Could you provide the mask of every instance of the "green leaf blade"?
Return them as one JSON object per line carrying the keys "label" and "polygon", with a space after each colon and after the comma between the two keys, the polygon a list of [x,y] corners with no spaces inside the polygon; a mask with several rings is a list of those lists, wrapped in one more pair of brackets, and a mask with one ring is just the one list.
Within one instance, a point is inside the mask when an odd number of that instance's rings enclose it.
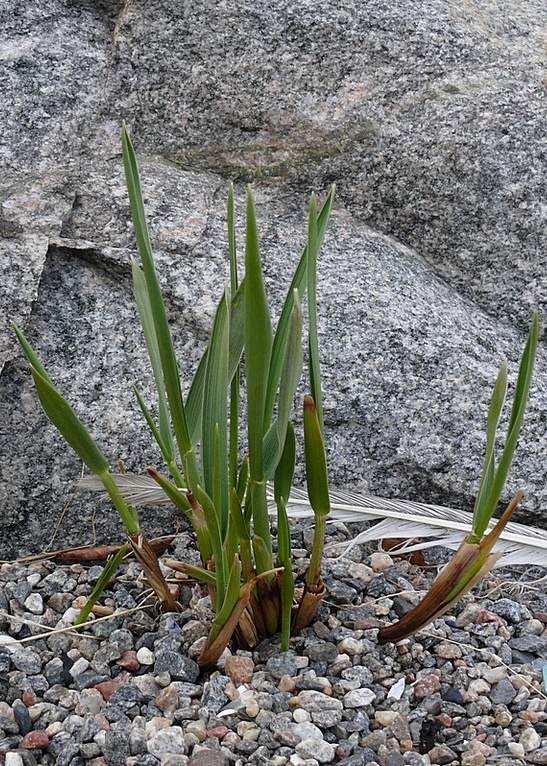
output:
{"label": "green leaf blade", "polygon": [[31,370],[36,388],[43,410],[49,419],[80,458],[93,473],[100,475],[108,471],[108,463],[87,430],[71,407],[49,380],[45,378],[31,364]]}
{"label": "green leaf blade", "polygon": [[[202,432],[202,452],[204,489],[212,498],[220,514],[220,525],[223,539],[226,533],[229,513],[228,461],[228,367],[230,304],[229,292],[226,290],[217,308],[208,350],[204,389]],[[218,494],[214,489],[215,485],[218,489]]]}
{"label": "green leaf blade", "polygon": [[127,187],[137,242],[142,261],[150,307],[153,318],[170,412],[178,448],[188,484],[192,488],[199,483],[199,475],[188,428],[183,400],[178,367],[160,286],[155,267],[144,209],[138,168],[135,153],[125,126],[122,131],[122,151]]}
{"label": "green leaf blade", "polygon": [[[294,291],[298,290],[301,300],[307,289],[308,249],[306,244],[293,276],[281,313],[276,330],[272,350],[266,402],[266,416],[269,422],[274,410],[275,400],[282,369],[285,350],[288,327],[293,306]],[[317,220],[317,237],[316,241],[317,251],[321,248],[325,235],[335,196],[335,187],[333,186],[329,192],[323,204]]]}
{"label": "green leaf blade", "polygon": [[513,459],[522,425],[529,394],[538,342],[538,316],[535,312],[521,360],[514,396],[506,442],[496,470],[490,484],[490,491],[483,504],[480,517],[474,525],[473,534],[481,539],[499,502]]}
{"label": "green leaf blade", "polygon": [[249,467],[251,479],[255,481],[261,481],[263,477],[262,452],[262,443],[264,432],[264,424],[265,402],[272,342],[272,329],[262,270],[253,197],[249,188],[247,196],[247,230],[245,260],[245,325],[244,329],[245,345],[245,365],[247,389]]}
{"label": "green leaf blade", "polygon": [[[166,394],[157,335],[144,274],[134,258],[131,261],[134,294],[154,379],[158,398],[159,432],[162,441],[158,443],[167,464],[173,463],[174,458],[174,448],[171,430],[170,417]],[[157,442],[157,436],[153,429],[153,434]]]}

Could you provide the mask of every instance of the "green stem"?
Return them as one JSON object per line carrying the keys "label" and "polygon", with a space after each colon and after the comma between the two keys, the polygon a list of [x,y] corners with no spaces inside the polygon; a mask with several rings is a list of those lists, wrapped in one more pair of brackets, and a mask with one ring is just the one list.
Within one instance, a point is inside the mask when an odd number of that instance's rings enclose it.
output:
{"label": "green stem", "polygon": [[321,576],[321,567],[325,536],[325,532],[327,517],[316,513],[315,518],[315,525],[311,559],[306,577],[306,581],[309,586],[316,585]]}

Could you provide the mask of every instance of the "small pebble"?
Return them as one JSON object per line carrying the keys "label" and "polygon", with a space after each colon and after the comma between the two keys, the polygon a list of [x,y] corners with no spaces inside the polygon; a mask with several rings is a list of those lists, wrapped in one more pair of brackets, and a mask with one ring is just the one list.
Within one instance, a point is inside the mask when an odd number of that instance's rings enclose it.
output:
{"label": "small pebble", "polygon": [[33,614],[38,615],[42,614],[44,610],[44,605],[42,596],[38,593],[32,593],[24,600],[24,605],[27,610]]}
{"label": "small pebble", "polygon": [[235,684],[247,684],[252,681],[254,669],[254,663],[252,659],[236,655],[231,655],[226,659],[225,668],[226,675],[232,679]]}
{"label": "small pebble", "polygon": [[151,650],[146,647],[141,647],[136,654],[136,659],[140,665],[150,666],[154,664],[155,660],[155,655]]}
{"label": "small pebble", "polygon": [[25,735],[21,740],[18,745],[20,749],[32,750],[37,749],[43,749],[48,746],[50,738],[44,730],[34,730]]}

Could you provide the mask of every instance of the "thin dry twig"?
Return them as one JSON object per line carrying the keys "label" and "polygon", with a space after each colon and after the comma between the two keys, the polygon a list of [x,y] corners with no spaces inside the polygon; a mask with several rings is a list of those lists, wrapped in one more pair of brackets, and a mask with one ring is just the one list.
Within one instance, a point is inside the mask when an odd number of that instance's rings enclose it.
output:
{"label": "thin dry twig", "polygon": [[[68,633],[98,640],[102,640],[102,637],[91,634],[81,632],[81,628],[100,622],[118,617],[127,615],[150,608],[150,604],[143,604],[133,608],[119,611],[100,617],[76,627],[70,625],[49,630],[42,633],[20,639],[9,636],[13,641],[2,645],[9,645],[9,643],[20,644],[38,640],[54,635],[64,633]],[[31,626],[44,627],[39,623],[0,611],[0,616],[7,618],[12,622],[19,622]]]}
{"label": "thin dry twig", "polygon": [[[12,564],[17,563],[24,564],[44,560],[52,560],[61,563],[88,563],[92,561],[96,561],[105,560],[109,556],[118,552],[123,544],[112,546],[103,545],[101,546],[87,545],[47,552],[48,551],[13,560],[4,560],[0,561],[1,564]],[[168,535],[148,541],[153,551],[160,557],[176,538],[176,535]],[[128,551],[126,558],[133,556],[132,551]]]}

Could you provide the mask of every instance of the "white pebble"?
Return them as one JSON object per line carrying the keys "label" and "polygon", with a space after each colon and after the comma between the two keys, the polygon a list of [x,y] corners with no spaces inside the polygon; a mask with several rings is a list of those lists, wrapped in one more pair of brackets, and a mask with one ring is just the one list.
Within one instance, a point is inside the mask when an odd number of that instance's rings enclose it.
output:
{"label": "white pebble", "polygon": [[5,766],[23,766],[23,760],[21,755],[17,753],[13,753],[8,752],[5,756]]}
{"label": "white pebble", "polygon": [[18,640],[15,639],[10,636],[1,633],[0,638],[0,645],[6,648],[12,652],[17,651],[21,646]]}
{"label": "white pebble", "polygon": [[371,555],[370,562],[371,567],[373,571],[378,573],[384,571],[393,565],[393,560],[389,554],[382,552],[376,552]]}
{"label": "white pebble", "polygon": [[364,564],[357,562],[352,562],[349,566],[348,570],[348,574],[352,577],[360,581],[365,583],[369,583],[372,579],[374,575],[374,572],[372,568]]}
{"label": "white pebble", "polygon": [[322,740],[312,739],[306,739],[298,743],[295,748],[298,754],[306,758],[313,758],[321,764],[331,764],[334,759],[335,753],[335,749],[333,745]]}
{"label": "white pebble", "polygon": [[184,754],[186,749],[183,737],[182,729],[178,726],[169,726],[159,731],[153,738],[148,740],[147,745],[148,752],[160,760],[164,754]]}
{"label": "white pebble", "polygon": [[314,724],[310,722],[303,722],[295,725],[293,731],[299,736],[303,739],[316,739],[323,740],[323,735],[321,729]]}
{"label": "white pebble", "polygon": [[141,647],[137,652],[136,657],[138,662],[142,665],[153,665],[155,660],[155,655],[151,650],[146,647]]}
{"label": "white pebble", "polygon": [[62,617],[60,622],[63,623],[58,625],[58,627],[62,627],[66,625],[72,625],[80,613],[80,609],[75,608],[70,606],[65,612]]}
{"label": "white pebble", "polygon": [[90,662],[83,657],[81,657],[77,660],[76,660],[70,669],[70,674],[74,678],[87,670],[90,666]]}
{"label": "white pebble", "polygon": [[375,692],[370,689],[362,688],[350,691],[344,696],[343,700],[345,708],[359,708],[371,704],[376,698]]}
{"label": "white pebble", "polygon": [[362,649],[362,645],[360,641],[354,638],[350,637],[346,637],[341,640],[338,644],[338,649],[340,653],[344,653],[350,656],[353,656],[359,653]]}
{"label": "white pebble", "polygon": [[297,723],[301,723],[310,721],[311,717],[309,712],[300,708],[296,708],[293,712],[293,720]]}
{"label": "white pebble", "polygon": [[534,728],[531,727],[524,729],[519,738],[519,742],[526,752],[530,752],[537,749],[541,743],[541,739],[540,735],[536,732]]}
{"label": "white pebble", "polygon": [[374,716],[376,721],[383,727],[387,727],[391,725],[398,716],[398,711],[386,710],[384,711],[376,711]]}
{"label": "white pebble", "polygon": [[509,742],[507,745],[508,749],[511,753],[513,755],[517,758],[524,758],[525,754],[524,748],[521,743],[515,742]]}
{"label": "white pebble", "polygon": [[388,693],[388,698],[396,700],[400,700],[404,692],[406,684],[406,681],[404,677],[402,677],[391,687]]}

